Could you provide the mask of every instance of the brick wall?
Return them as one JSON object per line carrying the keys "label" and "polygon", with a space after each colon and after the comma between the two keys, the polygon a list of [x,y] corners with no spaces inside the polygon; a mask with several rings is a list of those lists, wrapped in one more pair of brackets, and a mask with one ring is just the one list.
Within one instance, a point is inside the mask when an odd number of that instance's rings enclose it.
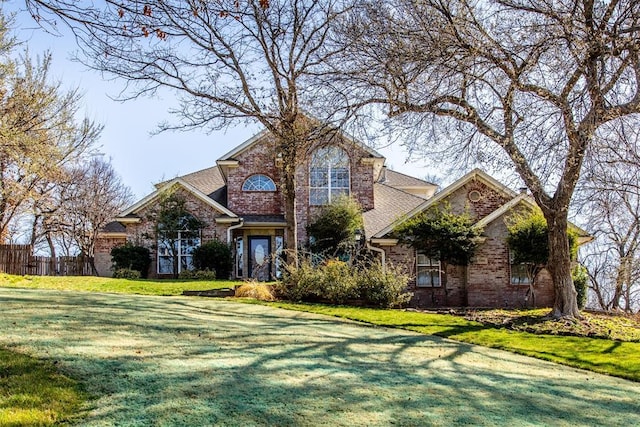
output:
{"label": "brick wall", "polygon": [[[451,196],[447,197],[447,201],[451,204],[452,208],[455,212],[464,212],[466,209],[474,219],[478,220],[488,215],[510,200],[499,192],[479,180],[475,180],[468,183],[456,191]],[[480,195],[480,199],[476,201],[470,199],[469,194],[473,191],[477,191]]]}
{"label": "brick wall", "polygon": [[[274,215],[283,214],[283,201],[280,189],[280,174],[275,162],[276,156],[274,149],[274,144],[270,139],[264,138],[262,143],[254,144],[250,149],[243,152],[235,158],[239,162],[238,167],[229,168],[227,179],[227,198],[228,208],[232,211],[242,215]],[[272,179],[276,185],[276,192],[242,191],[242,186],[248,177],[258,173],[265,175]]]}
{"label": "brick wall", "polygon": [[111,257],[110,253],[112,248],[122,245],[126,243],[126,237],[113,237],[106,235],[104,237],[100,237],[96,240],[96,244],[94,252],[95,261],[95,265],[99,276],[104,277],[111,277],[113,273]]}
{"label": "brick wall", "polygon": [[[409,304],[416,307],[438,307],[455,306],[520,308],[533,306],[533,299],[529,294],[529,286],[511,284],[511,276],[508,246],[506,242],[507,230],[504,219],[500,218],[488,226],[482,234],[487,238],[478,248],[473,262],[467,267],[448,265],[442,279],[442,286],[433,288],[417,287],[415,279],[416,269],[414,250],[404,246],[386,247],[387,259],[396,264],[402,264],[412,278],[407,289],[415,294]],[[454,211],[462,212],[466,209],[475,219],[479,219],[493,212],[510,199],[480,181],[473,181],[460,188],[446,199]],[[535,307],[548,307],[554,303],[554,288],[547,270],[537,276],[534,292],[535,296]],[[469,193],[474,190],[480,193],[480,199],[475,201],[469,199]]]}
{"label": "brick wall", "polygon": [[[507,229],[503,220],[499,219],[491,224],[485,229],[484,234],[487,238],[485,242],[479,246],[474,261],[468,268],[468,302],[470,306],[486,307],[525,308],[533,305],[533,300],[529,294],[529,286],[512,284],[511,279],[509,251],[506,241]],[[552,305],[554,300],[554,293],[553,286],[548,272],[544,271],[537,278],[534,291],[535,297],[535,306],[540,307],[547,307]]]}

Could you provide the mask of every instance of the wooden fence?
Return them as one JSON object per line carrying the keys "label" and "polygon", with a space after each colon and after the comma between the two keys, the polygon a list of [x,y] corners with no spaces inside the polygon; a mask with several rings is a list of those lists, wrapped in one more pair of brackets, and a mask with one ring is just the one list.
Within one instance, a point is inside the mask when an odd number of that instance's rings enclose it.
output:
{"label": "wooden fence", "polygon": [[74,276],[91,275],[92,273],[89,264],[85,258],[80,256],[76,257],[67,257],[63,256],[57,257],[34,256],[32,245],[0,245],[0,272],[9,274],[43,276],[49,275]]}

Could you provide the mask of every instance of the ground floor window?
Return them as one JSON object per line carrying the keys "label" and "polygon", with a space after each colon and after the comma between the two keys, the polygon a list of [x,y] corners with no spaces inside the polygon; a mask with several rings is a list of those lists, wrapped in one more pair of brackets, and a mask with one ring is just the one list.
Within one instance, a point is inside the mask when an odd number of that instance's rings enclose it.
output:
{"label": "ground floor window", "polygon": [[417,262],[416,287],[440,287],[441,285],[442,274],[440,261],[429,257],[418,250],[416,258]]}
{"label": "ground floor window", "polygon": [[516,285],[527,285],[527,286],[531,284],[531,265],[528,263],[514,263],[514,257],[513,252],[510,251],[509,257],[510,259],[510,276],[511,284]]}
{"label": "ground floor window", "polygon": [[[168,236],[160,236],[158,240],[158,274],[172,274],[175,272],[179,273],[186,270],[194,270],[192,253],[194,249],[200,246],[201,242],[199,232],[189,231],[181,231]],[[176,270],[174,270],[174,261],[176,264]]]}

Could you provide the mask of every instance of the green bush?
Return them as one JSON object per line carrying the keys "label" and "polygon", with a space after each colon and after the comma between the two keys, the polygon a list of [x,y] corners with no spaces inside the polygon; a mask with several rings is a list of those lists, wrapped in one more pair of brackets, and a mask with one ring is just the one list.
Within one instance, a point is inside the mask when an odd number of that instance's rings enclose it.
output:
{"label": "green bush", "polygon": [[581,310],[586,306],[588,293],[588,276],[587,269],[582,265],[576,265],[572,271],[572,278],[577,295],[577,300],[578,306]]}
{"label": "green bush", "polygon": [[359,272],[358,288],[360,293],[360,297],[369,305],[388,308],[395,307],[400,307],[408,303],[412,296],[410,292],[405,292],[409,281],[409,276],[401,272],[400,268],[390,265],[384,270],[380,262],[375,262],[362,269]]}
{"label": "green bush", "polygon": [[231,249],[228,245],[218,240],[212,240],[198,247],[193,250],[193,261],[194,265],[197,270],[207,270],[214,271],[218,278],[226,279],[229,278],[233,269],[233,257]]}
{"label": "green bush", "polygon": [[216,280],[216,272],[206,269],[204,270],[183,270],[179,275],[179,279],[188,280]]}
{"label": "green bush", "polygon": [[299,267],[286,266],[283,276],[283,280],[276,285],[277,294],[285,299],[296,301],[322,301],[335,304],[343,304],[347,302],[356,300],[369,306],[388,307],[402,306],[412,297],[410,293],[405,292],[409,277],[400,273],[399,269],[390,266],[384,272],[381,264],[377,262],[352,266],[345,262],[338,260],[332,259],[316,267],[308,260],[302,261]]}
{"label": "green bush", "polygon": [[141,275],[140,271],[124,268],[119,268],[121,269],[116,269],[113,274],[114,279],[115,278],[124,279],[130,279],[134,280],[142,278],[141,277]]}
{"label": "green bush", "polygon": [[149,267],[151,263],[150,251],[146,247],[134,245],[130,243],[126,243],[125,245],[114,247],[111,251],[112,262],[114,271],[125,269],[134,270],[140,272],[140,277],[145,278],[147,277]]}

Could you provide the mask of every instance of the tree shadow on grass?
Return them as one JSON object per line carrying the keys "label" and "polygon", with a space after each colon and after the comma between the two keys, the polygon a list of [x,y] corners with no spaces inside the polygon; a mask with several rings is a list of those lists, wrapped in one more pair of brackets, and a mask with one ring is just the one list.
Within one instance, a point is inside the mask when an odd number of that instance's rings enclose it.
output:
{"label": "tree shadow on grass", "polygon": [[56,360],[72,375],[82,380],[95,399],[85,425],[386,425],[393,423],[404,425],[627,425],[640,424],[640,409],[635,399],[640,385],[563,367],[498,351],[402,331],[360,326],[332,318],[223,301],[46,292],[0,291],[0,303],[5,314],[0,318],[1,344],[20,345],[29,352]]}

